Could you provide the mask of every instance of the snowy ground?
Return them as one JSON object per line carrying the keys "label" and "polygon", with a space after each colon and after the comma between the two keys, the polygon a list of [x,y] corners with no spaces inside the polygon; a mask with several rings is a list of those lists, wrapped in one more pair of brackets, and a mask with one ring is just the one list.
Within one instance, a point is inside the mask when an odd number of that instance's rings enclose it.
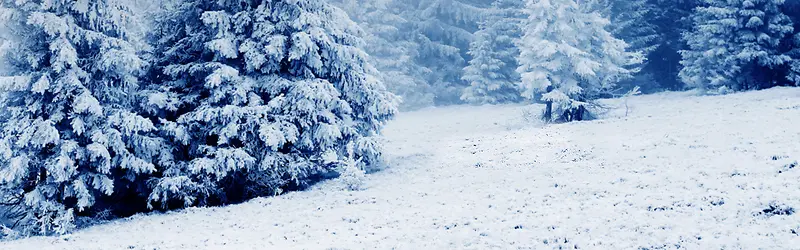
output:
{"label": "snowy ground", "polygon": [[[615,110],[603,120],[545,126],[521,118],[528,107],[514,106],[441,108],[403,114],[387,128],[389,169],[369,176],[364,191],[342,191],[337,180],[321,184],[310,190],[226,207],[195,209],[159,215],[140,216],[82,230],[69,236],[32,238],[0,244],[0,249],[431,249],[547,249],[563,247],[569,249],[800,249],[800,203],[800,167],[790,164],[800,159],[800,89],[785,88],[725,96],[695,97],[688,93],[669,93],[631,98],[631,115],[623,118],[624,110]],[[619,105],[619,99],[608,103]]]}

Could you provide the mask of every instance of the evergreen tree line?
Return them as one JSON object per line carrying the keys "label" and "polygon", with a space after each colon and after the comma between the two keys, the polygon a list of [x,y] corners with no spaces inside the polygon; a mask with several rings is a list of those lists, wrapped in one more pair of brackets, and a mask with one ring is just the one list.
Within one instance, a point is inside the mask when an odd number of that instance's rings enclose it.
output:
{"label": "evergreen tree line", "polygon": [[415,0],[167,0],[160,1],[88,0],[0,0],[2,63],[0,85],[0,224],[23,234],[66,233],[88,218],[118,217],[151,210],[226,204],[300,188],[321,178],[362,173],[380,165],[380,130],[399,108],[412,109],[436,105],[546,102],[544,118],[551,122],[590,119],[594,99],[619,95],[637,86],[648,92],[694,88],[710,94],[800,84],[800,3],[782,0]]}
{"label": "evergreen tree line", "polygon": [[368,34],[370,43],[367,49],[390,89],[403,98],[405,109],[460,103],[487,104],[526,102],[547,102],[559,109],[583,108],[590,99],[622,95],[638,85],[646,93],[670,90],[699,89],[709,94],[798,84],[800,15],[796,1],[768,0],[497,0],[487,6],[486,1],[450,0],[416,1],[392,0],[332,0],[350,14]]}
{"label": "evergreen tree line", "polygon": [[367,62],[362,31],[344,12],[328,3],[315,0],[166,0],[154,19],[146,20],[130,10],[130,2],[122,0],[0,0],[0,16],[3,26],[3,73],[0,79],[0,213],[2,233],[16,232],[23,235],[65,233],[95,218],[113,218],[151,210],[226,204],[300,188],[308,182],[338,174],[356,174],[380,165],[381,145],[377,138],[384,123],[396,113],[398,98],[386,90],[373,65]]}

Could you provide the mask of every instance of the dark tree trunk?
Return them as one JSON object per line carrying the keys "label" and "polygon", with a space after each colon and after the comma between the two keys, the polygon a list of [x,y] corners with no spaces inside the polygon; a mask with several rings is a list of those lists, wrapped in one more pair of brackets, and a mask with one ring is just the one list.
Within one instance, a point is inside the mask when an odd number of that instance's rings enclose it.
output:
{"label": "dark tree trunk", "polygon": [[[552,121],[552,108],[553,102],[548,100],[547,102],[546,100],[546,107],[545,112],[543,118],[548,122]],[[546,93],[548,93],[552,91],[553,90],[553,86],[548,86],[546,90]]]}
{"label": "dark tree trunk", "polygon": [[583,121],[584,119],[584,115],[586,111],[585,107],[582,105],[577,108],[575,118],[576,121]]}
{"label": "dark tree trunk", "polygon": [[551,101],[547,101],[546,104],[545,112],[543,118],[547,121],[551,121],[552,117],[552,106],[553,102]]}

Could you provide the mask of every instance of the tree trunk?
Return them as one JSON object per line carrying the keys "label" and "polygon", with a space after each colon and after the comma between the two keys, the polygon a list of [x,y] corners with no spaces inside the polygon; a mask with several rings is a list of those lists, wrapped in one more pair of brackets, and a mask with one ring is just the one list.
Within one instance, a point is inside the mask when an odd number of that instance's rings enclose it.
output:
{"label": "tree trunk", "polygon": [[582,105],[578,107],[576,112],[577,114],[575,115],[576,121],[583,121],[584,119],[584,115],[586,111],[585,107]]}
{"label": "tree trunk", "polygon": [[552,108],[553,102],[551,101],[547,101],[546,103],[546,107],[545,111],[544,116],[545,121],[550,122],[552,119]]}
{"label": "tree trunk", "polygon": [[[546,122],[548,122],[552,121],[552,109],[553,101],[549,100],[547,101],[546,102],[546,107],[545,112],[543,118],[544,118]],[[552,85],[547,87],[546,92],[547,93],[551,92],[554,89]]]}

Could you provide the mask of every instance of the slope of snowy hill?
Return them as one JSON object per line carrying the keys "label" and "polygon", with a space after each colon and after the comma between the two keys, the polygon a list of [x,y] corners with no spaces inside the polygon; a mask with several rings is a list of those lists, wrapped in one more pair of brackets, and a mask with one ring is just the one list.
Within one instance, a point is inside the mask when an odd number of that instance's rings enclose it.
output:
{"label": "slope of snowy hill", "polygon": [[[800,166],[800,89],[778,88],[769,90],[722,96],[698,97],[688,93],[668,93],[630,98],[627,117],[624,108],[612,110],[601,120],[544,126],[537,121],[522,118],[540,107],[506,106],[448,107],[401,114],[386,130],[389,168],[366,177],[363,191],[346,191],[338,180],[327,181],[307,190],[226,207],[189,209],[165,214],[143,215],[88,228],[67,236],[31,238],[0,243],[0,249],[458,249],[677,249],[800,249]],[[606,100],[609,106],[623,107],[622,100]]]}

